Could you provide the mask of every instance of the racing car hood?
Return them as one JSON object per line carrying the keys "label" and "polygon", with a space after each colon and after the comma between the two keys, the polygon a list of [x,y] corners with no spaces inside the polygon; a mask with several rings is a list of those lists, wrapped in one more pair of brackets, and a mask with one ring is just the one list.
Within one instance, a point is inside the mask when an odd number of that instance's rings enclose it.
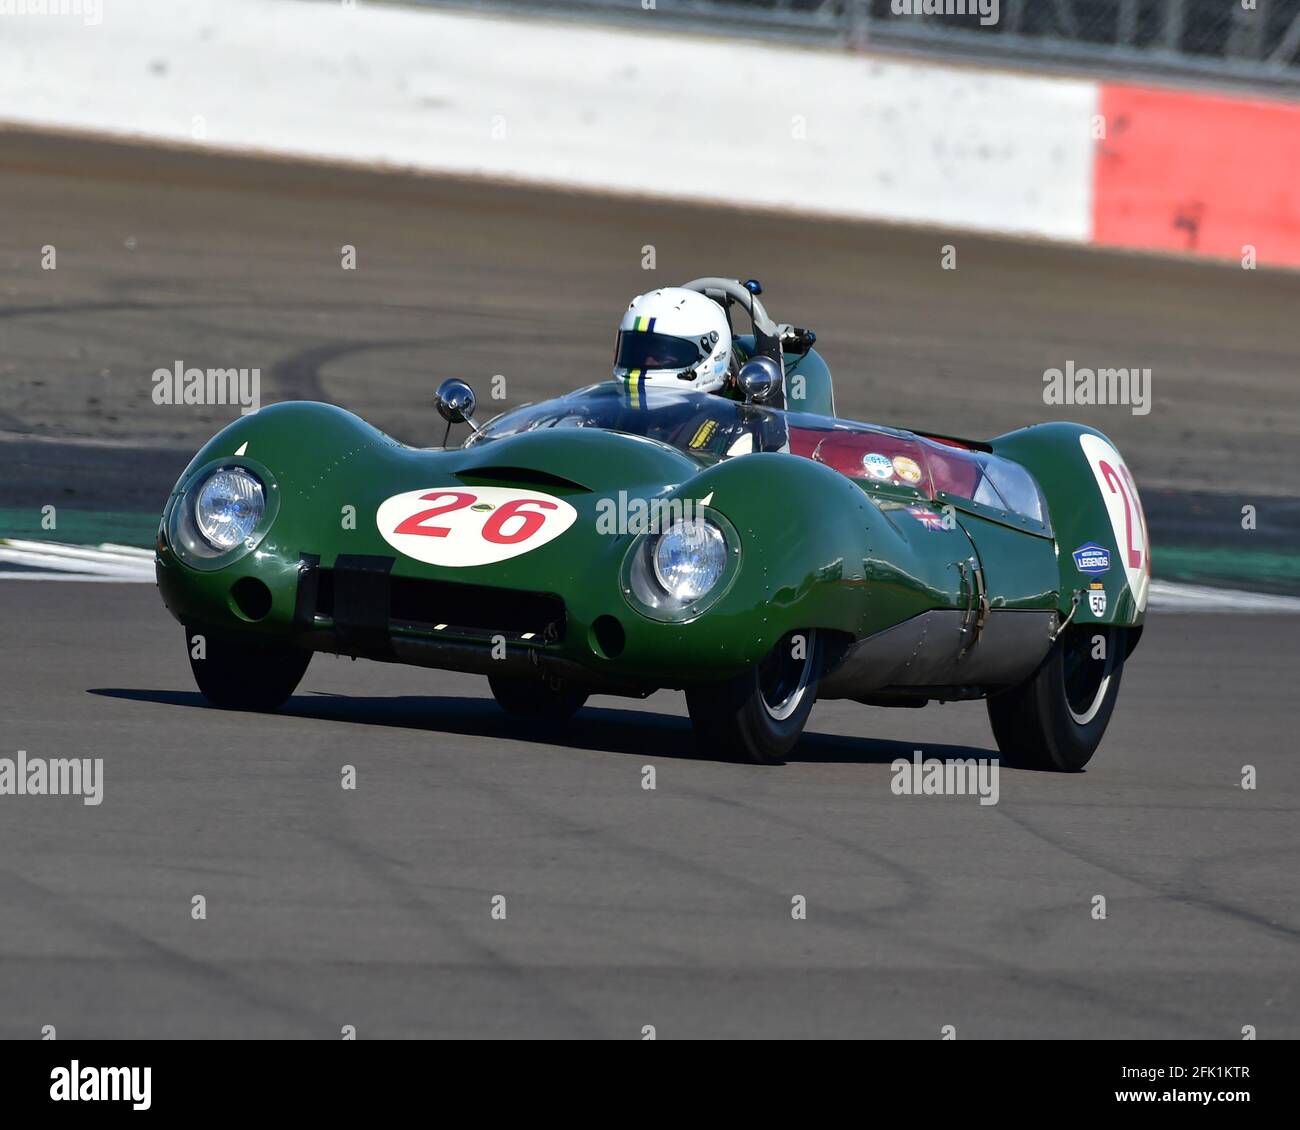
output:
{"label": "racing car hood", "polygon": [[[566,591],[589,584],[610,584],[629,539],[642,531],[654,502],[665,501],[701,469],[692,460],[653,440],[579,428],[565,433],[532,433],[466,449],[445,452],[395,451],[385,457],[363,505],[372,529],[376,553],[394,554],[394,574],[423,575],[516,589]],[[322,509],[331,510],[341,499],[342,483],[328,480],[320,485]]]}
{"label": "racing car hood", "polygon": [[570,591],[591,576],[608,583],[629,540],[641,531],[647,504],[670,496],[703,469],[701,465],[666,444],[647,438],[586,428],[545,429],[457,449],[422,449],[404,446],[344,410],[310,402],[274,405],[230,425],[200,451],[172,492],[175,501],[193,478],[215,463],[243,463],[268,480],[268,490],[278,496],[278,511],[256,552],[291,571],[305,556],[328,568],[341,556],[392,559],[391,574],[538,591]]}

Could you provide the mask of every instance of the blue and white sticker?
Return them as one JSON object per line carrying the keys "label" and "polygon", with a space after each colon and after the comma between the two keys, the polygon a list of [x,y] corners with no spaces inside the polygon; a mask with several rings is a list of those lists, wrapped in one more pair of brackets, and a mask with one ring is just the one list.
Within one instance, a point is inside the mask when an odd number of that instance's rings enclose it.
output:
{"label": "blue and white sticker", "polygon": [[1072,556],[1079,572],[1091,575],[1101,575],[1107,573],[1111,566],[1111,559],[1110,552],[1104,547],[1094,542],[1088,542],[1073,551]]}
{"label": "blue and white sticker", "polygon": [[880,453],[873,452],[863,456],[862,462],[864,470],[872,479],[881,480],[891,480],[894,476],[894,465],[890,458]]}

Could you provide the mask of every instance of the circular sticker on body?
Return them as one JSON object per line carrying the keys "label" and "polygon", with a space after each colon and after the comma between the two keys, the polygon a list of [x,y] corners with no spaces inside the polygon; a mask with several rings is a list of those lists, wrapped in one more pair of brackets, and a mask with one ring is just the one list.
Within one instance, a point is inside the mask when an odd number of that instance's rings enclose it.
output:
{"label": "circular sticker on body", "polygon": [[920,466],[915,460],[906,456],[900,455],[894,457],[892,462],[893,470],[901,480],[911,485],[915,485],[921,481],[922,473]]}
{"label": "circular sticker on body", "polygon": [[894,476],[893,464],[889,458],[882,454],[873,452],[863,456],[862,462],[864,470],[871,478],[879,480],[891,480]]}
{"label": "circular sticker on body", "polygon": [[498,562],[527,553],[557,538],[575,522],[578,512],[567,502],[544,492],[502,487],[456,486],[405,492],[386,499],[376,510],[376,526],[386,542],[404,555],[434,565],[449,567],[470,567]]}

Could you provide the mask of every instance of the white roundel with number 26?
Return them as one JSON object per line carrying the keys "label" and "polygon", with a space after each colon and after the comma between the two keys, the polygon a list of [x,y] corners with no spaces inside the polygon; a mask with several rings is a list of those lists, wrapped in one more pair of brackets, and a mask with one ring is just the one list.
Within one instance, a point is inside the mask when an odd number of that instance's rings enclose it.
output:
{"label": "white roundel with number 26", "polygon": [[571,504],[543,492],[510,488],[455,485],[407,492],[390,497],[376,511],[376,524],[385,541],[406,556],[431,564],[448,567],[470,567],[494,563],[527,553],[555,539],[573,524],[578,514]]}
{"label": "white roundel with number 26", "polygon": [[1080,443],[1091,467],[1108,513],[1120,559],[1138,611],[1142,611],[1146,606],[1150,576],[1149,543],[1145,518],[1133,478],[1116,449],[1100,437],[1092,434],[1082,434]]}

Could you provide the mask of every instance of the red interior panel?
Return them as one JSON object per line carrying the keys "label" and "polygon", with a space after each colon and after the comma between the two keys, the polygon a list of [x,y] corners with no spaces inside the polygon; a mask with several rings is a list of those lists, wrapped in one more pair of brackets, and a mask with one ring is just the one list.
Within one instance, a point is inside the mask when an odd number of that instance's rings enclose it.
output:
{"label": "red interior panel", "polygon": [[[863,430],[832,430],[792,427],[790,431],[790,449],[793,454],[816,460],[849,477],[860,480],[870,479],[862,460],[867,454],[876,453],[891,459],[900,455],[910,457],[922,469],[922,479],[917,488],[930,494],[941,491],[965,498],[973,498],[983,473],[977,454],[952,443],[896,436],[888,433]],[[905,482],[896,475],[890,480],[896,484]]]}

